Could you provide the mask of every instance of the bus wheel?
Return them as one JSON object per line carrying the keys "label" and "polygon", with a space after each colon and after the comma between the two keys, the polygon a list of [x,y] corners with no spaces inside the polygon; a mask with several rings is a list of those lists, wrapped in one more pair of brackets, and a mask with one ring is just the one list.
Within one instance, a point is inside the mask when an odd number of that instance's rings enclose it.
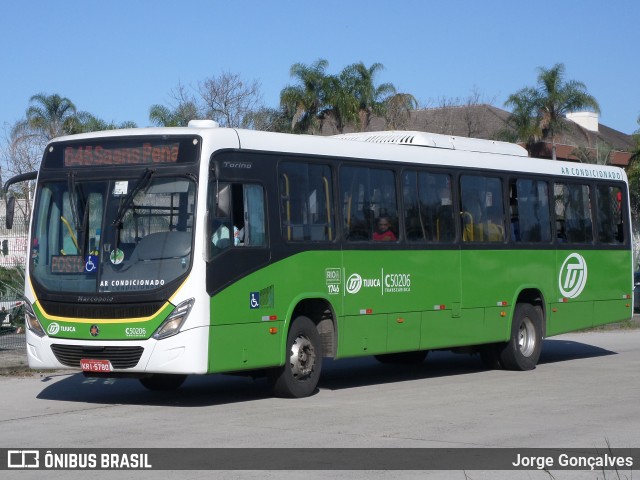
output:
{"label": "bus wheel", "polygon": [[542,320],[539,311],[533,305],[526,303],[520,303],[515,306],[510,340],[505,344],[500,353],[500,362],[506,369],[513,370],[531,370],[535,368],[541,354],[542,342]]}
{"label": "bus wheel", "polygon": [[315,324],[307,317],[299,316],[293,322],[288,332],[286,350],[287,354],[284,365],[269,372],[269,378],[275,395],[281,397],[299,398],[309,396],[315,391],[321,371],[322,359],[321,340]]}
{"label": "bus wheel", "polygon": [[187,375],[173,374],[152,374],[151,376],[145,377],[139,379],[143,386],[150,390],[174,390],[180,387],[186,379]]}
{"label": "bus wheel", "polygon": [[403,352],[387,354],[375,355],[376,360],[383,364],[419,364],[423,362],[427,356],[428,352],[426,349],[421,351],[415,351]]}

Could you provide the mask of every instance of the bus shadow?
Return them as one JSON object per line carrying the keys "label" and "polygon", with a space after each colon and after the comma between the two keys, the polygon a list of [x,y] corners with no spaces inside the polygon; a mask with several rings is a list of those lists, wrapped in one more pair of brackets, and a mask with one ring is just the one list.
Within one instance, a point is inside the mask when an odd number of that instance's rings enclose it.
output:
{"label": "bus shadow", "polygon": [[[272,395],[264,378],[253,379],[249,377],[225,375],[190,376],[180,389],[172,391],[149,391],[135,379],[88,378],[78,373],[61,375],[67,377],[57,381],[55,377],[44,377],[41,381],[48,384],[36,398],[44,400],[105,404],[119,404],[187,407],[201,407],[270,399]],[[397,365],[381,364],[373,357],[363,357],[338,360],[324,359],[323,372],[319,384],[319,394],[323,389],[338,390],[381,384],[471,374],[487,370],[482,363],[478,355],[458,354],[446,351],[434,351],[429,353],[426,362],[415,365]],[[560,339],[545,339],[539,365],[612,355],[617,353],[590,344]]]}
{"label": "bus shadow", "polygon": [[539,364],[544,364],[561,362],[586,358],[593,358],[611,355],[617,355],[617,352],[612,351],[599,347],[585,343],[562,339],[553,338],[544,340],[542,352]]}
{"label": "bus shadow", "polygon": [[87,378],[80,372],[50,384],[39,393],[37,399],[107,405],[117,404],[185,407],[203,407],[267,399],[272,396],[265,378],[254,379],[247,377],[224,375],[191,375],[179,389],[166,391],[152,391],[145,388],[136,378]]}
{"label": "bus shadow", "polygon": [[[415,365],[387,365],[381,364],[372,357],[365,357],[358,359],[349,359],[325,363],[319,387],[335,390],[388,383],[444,377],[471,374],[477,372],[488,371],[477,354],[472,355],[455,353],[448,351],[433,351],[428,354],[426,362]],[[592,345],[575,341],[559,339],[544,339],[539,365],[550,364],[582,359],[613,355],[618,353]]]}

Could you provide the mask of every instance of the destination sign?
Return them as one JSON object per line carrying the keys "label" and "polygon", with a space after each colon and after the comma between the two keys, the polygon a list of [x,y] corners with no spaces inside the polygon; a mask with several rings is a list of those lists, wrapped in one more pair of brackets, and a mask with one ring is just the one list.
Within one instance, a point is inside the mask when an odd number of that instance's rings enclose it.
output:
{"label": "destination sign", "polygon": [[65,273],[72,274],[83,273],[85,270],[85,261],[82,256],[74,255],[55,255],[51,257],[51,273]]}
{"label": "destination sign", "polygon": [[137,145],[118,146],[112,144],[71,145],[64,147],[63,166],[68,167],[123,165],[157,164],[168,163],[176,163],[179,157],[180,143],[154,143],[147,142]]}

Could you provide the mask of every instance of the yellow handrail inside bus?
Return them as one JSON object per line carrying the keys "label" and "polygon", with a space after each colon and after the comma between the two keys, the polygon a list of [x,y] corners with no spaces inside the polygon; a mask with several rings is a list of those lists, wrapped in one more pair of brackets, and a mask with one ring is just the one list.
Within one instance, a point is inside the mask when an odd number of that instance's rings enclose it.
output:
{"label": "yellow handrail inside bus", "polygon": [[494,223],[489,220],[487,225],[488,229],[488,241],[504,241],[505,236],[504,233],[504,226]]}
{"label": "yellow handrail inside bus", "polygon": [[325,189],[326,207],[327,214],[328,236],[328,240],[332,240],[331,216],[330,205],[330,196],[329,183],[326,177],[323,175],[323,181]]}
{"label": "yellow handrail inside bus", "polygon": [[[60,217],[60,218],[66,226],[68,230],[72,240],[78,252],[80,252],[80,250],[75,234],[74,234],[70,224],[67,219],[63,216]],[[63,250],[62,249],[61,253],[65,254],[67,253],[62,253],[65,251]]]}
{"label": "yellow handrail inside bus", "polygon": [[[463,226],[464,224],[463,233],[463,241],[474,241],[474,227],[473,216],[468,212],[460,212],[463,217]],[[465,217],[469,219],[469,223],[464,223],[464,219]]]}
{"label": "yellow handrail inside bus", "polygon": [[287,233],[287,239],[290,240],[292,239],[291,213],[290,196],[290,189],[288,175],[285,173],[283,173],[282,176],[285,182],[285,190],[286,198],[285,196],[286,206]]}

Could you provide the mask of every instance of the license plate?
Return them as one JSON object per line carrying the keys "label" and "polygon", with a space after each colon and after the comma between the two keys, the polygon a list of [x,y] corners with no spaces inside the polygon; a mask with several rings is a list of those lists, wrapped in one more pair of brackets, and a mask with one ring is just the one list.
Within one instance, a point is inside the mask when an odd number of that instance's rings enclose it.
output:
{"label": "license plate", "polygon": [[93,372],[109,372],[113,370],[113,368],[109,360],[84,359],[81,359],[80,362],[81,369],[84,371]]}

